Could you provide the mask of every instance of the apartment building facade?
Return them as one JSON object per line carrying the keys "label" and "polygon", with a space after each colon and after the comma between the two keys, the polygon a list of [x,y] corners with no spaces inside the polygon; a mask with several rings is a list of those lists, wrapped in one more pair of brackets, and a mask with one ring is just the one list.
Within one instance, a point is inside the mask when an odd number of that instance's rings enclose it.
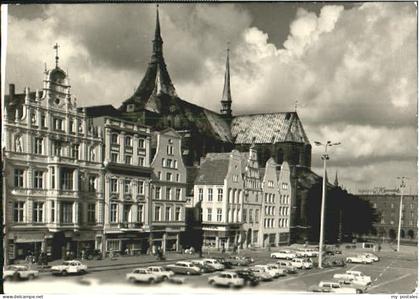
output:
{"label": "apartment building facade", "polygon": [[41,252],[45,252],[52,258],[62,258],[68,251],[77,252],[81,250],[98,248],[101,243],[103,218],[102,209],[104,204],[102,162],[102,138],[98,129],[89,121],[84,110],[78,108],[75,100],[71,95],[71,89],[67,74],[58,66],[58,62],[53,70],[45,70],[42,91],[31,92],[26,88],[24,94],[16,94],[13,83],[9,87],[9,94],[5,98],[5,106],[3,117],[3,131],[4,211],[6,262],[25,258],[29,253],[37,255]]}
{"label": "apartment building facade", "polygon": [[160,248],[163,252],[170,251],[179,251],[181,235],[185,230],[185,219],[187,176],[187,171],[182,159],[181,142],[181,136],[174,130],[169,128],[159,132],[154,132],[152,148],[154,155],[151,165],[153,172],[151,184],[151,193],[152,203],[148,212],[150,219],[150,234],[151,250],[155,251]]}

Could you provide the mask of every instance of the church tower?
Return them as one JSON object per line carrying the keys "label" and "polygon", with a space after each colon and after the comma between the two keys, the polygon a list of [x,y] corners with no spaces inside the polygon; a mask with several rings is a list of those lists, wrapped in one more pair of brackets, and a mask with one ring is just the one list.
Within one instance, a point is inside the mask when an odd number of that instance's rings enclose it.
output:
{"label": "church tower", "polygon": [[227,57],[226,64],[225,77],[223,93],[221,102],[222,108],[220,111],[222,116],[226,117],[225,118],[230,120],[232,117],[232,108],[231,110],[232,102],[230,86],[230,74],[229,53],[230,51],[228,47],[227,52]]}

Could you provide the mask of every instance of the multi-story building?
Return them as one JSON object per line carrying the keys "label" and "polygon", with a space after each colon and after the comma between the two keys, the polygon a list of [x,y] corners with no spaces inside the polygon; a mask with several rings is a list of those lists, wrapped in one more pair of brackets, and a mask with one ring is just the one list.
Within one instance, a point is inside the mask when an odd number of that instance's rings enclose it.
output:
{"label": "multi-story building", "polygon": [[181,234],[185,231],[185,216],[187,175],[186,168],[183,162],[181,148],[181,136],[174,130],[169,128],[159,132],[154,132],[153,136],[152,149],[154,156],[150,166],[153,168],[153,176],[151,194],[152,200],[152,204],[149,211],[150,223],[150,235],[152,250],[159,248],[164,252],[168,250],[179,250]]}
{"label": "multi-story building", "polygon": [[[150,128],[107,116],[92,117],[92,122],[103,130],[104,150],[103,156],[105,179],[104,185],[105,199],[103,232],[104,230],[103,252],[123,252],[127,254],[145,253],[149,245],[149,224],[150,220],[147,211],[150,205],[150,199],[148,194],[152,171],[150,165]],[[88,113],[93,113],[94,108],[89,108]]]}
{"label": "multi-story building", "polygon": [[59,258],[69,251],[76,253],[83,249],[99,248],[101,241],[103,217],[101,213],[104,199],[102,187],[103,180],[102,167],[102,139],[99,131],[88,121],[85,111],[77,108],[75,100],[71,96],[68,76],[58,65],[58,57],[56,57],[56,66],[51,70],[46,70],[42,92],[30,92],[27,87],[24,94],[16,94],[14,84],[10,85],[9,95],[5,97],[5,105],[3,123],[4,175],[4,215],[7,261],[24,258],[28,253],[37,255],[42,251],[54,258]]}
{"label": "multi-story building", "polygon": [[209,153],[201,163],[194,186],[194,205],[200,205],[202,222],[203,238],[203,246],[208,247],[222,248],[231,246],[241,238],[241,232],[242,219],[241,211],[244,189],[243,190],[244,183],[242,175],[242,162],[241,153],[235,150],[230,153]]}
{"label": "multi-story building", "polygon": [[277,174],[277,168],[278,164],[273,159],[269,159],[266,164],[263,175],[262,187],[264,200],[263,199],[262,207],[263,215],[260,227],[260,243],[263,247],[270,246],[274,246],[288,244],[289,240],[290,206],[290,200],[291,196],[290,189],[290,170],[287,162],[283,162],[279,171]]}
{"label": "multi-story building", "polygon": [[[378,214],[378,222],[374,224],[373,237],[377,237],[383,239],[395,240],[398,234],[398,230],[400,206],[401,195],[398,190],[387,190],[384,188],[377,188],[373,190],[365,190],[356,196],[368,201],[369,201]],[[402,211],[401,230],[400,235],[402,240],[413,241],[417,241],[418,237],[417,229],[418,213],[418,195],[407,194],[403,196],[402,207]]]}

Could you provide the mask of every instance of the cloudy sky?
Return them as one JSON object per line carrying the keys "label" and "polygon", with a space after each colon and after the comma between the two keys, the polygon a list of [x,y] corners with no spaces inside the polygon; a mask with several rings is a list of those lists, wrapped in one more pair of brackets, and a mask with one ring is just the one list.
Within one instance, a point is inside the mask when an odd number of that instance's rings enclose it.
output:
{"label": "cloudy sky", "polygon": [[[410,189],[416,191],[417,176],[417,101],[416,6],[412,3],[361,3],[357,4],[285,3],[240,3],[236,4],[164,4],[160,5],[161,27],[166,62],[179,97],[216,111],[220,110],[219,101],[222,93],[226,46],[230,41],[233,108],[235,114],[294,110],[294,103],[298,100],[298,112],[310,141],[341,141],[341,145],[330,150],[329,179],[333,179],[337,170],[341,184],[353,191],[375,186],[396,187],[396,177],[404,175],[411,178]],[[155,6],[151,4],[119,4],[73,5],[31,5],[9,6],[6,83],[15,83],[17,92],[28,86],[33,90],[42,86],[44,63],[51,67],[54,63],[53,43],[60,43],[60,66],[69,72],[72,86],[72,91],[80,106],[112,103],[116,108],[131,94],[141,80],[150,58],[155,22]],[[313,146],[313,169],[320,174],[321,162],[320,158],[321,148]]]}

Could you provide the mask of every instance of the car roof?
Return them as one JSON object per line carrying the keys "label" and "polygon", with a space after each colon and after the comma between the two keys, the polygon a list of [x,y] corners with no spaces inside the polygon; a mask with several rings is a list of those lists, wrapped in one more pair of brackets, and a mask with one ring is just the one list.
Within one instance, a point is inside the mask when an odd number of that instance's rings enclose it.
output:
{"label": "car roof", "polygon": [[226,274],[237,275],[237,273],[232,271],[223,271],[218,274]]}
{"label": "car roof", "polygon": [[136,268],[132,271],[141,270],[147,270],[147,268]]}

